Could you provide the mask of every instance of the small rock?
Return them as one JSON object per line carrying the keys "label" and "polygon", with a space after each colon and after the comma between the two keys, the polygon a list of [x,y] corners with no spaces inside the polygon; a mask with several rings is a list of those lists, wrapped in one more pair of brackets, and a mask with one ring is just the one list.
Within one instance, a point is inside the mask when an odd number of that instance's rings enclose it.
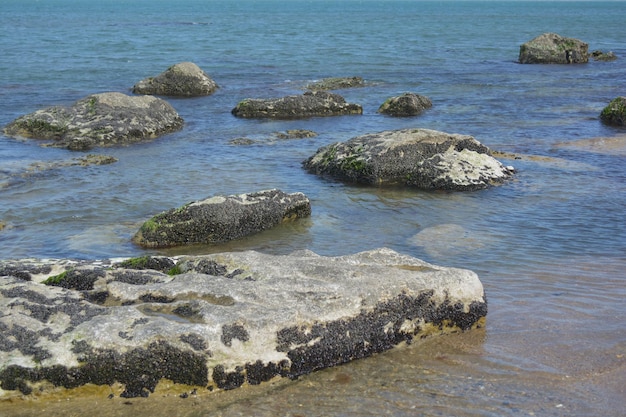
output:
{"label": "small rock", "polygon": [[219,243],[239,238],[274,227],[281,223],[311,215],[310,200],[302,193],[287,194],[276,189],[247,194],[224,196],[216,196],[161,213],[146,221],[135,235],[132,241],[144,247],[168,247],[198,243]]}
{"label": "small rock", "polygon": [[619,126],[626,126],[626,96],[622,96],[614,99],[603,109],[600,115],[600,118],[605,124]]}
{"label": "small rock", "polygon": [[421,95],[413,93],[405,93],[399,96],[388,98],[379,108],[377,112],[393,116],[398,116],[402,117],[409,116],[414,116],[420,114],[426,109],[432,107],[432,103],[430,99]]}
{"label": "small rock", "polygon": [[143,94],[169,96],[186,97],[206,96],[212,94],[218,87],[217,83],[213,80],[200,68],[195,64],[191,62],[182,62],[172,66],[162,73],[155,77],[150,77],[140,81],[133,87],[133,93],[138,94]]}

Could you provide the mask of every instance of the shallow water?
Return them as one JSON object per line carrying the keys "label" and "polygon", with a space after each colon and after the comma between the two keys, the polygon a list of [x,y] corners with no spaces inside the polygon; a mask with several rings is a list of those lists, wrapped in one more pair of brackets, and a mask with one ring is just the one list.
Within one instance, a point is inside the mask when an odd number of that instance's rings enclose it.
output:
{"label": "shallow water", "polygon": [[[624,129],[605,127],[597,118],[603,107],[626,89],[626,51],[622,38],[626,2],[511,2],[295,1],[134,1],[5,1],[0,15],[0,125],[47,105],[67,104],[97,91],[127,91],[137,81],[187,59],[199,64],[221,87],[212,97],[170,101],[187,123],[183,130],[148,143],[93,151],[119,158],[117,164],[28,172],[31,163],[63,161],[83,155],[0,136],[0,220],[7,225],[0,232],[0,258],[62,257],[94,259],[155,253],[174,255],[252,249],[281,254],[305,248],[330,257],[385,246],[434,263],[471,269],[480,275],[490,303],[486,329],[430,340],[302,378],[294,382],[247,388],[242,392],[204,393],[185,399],[156,393],[147,400],[106,400],[107,394],[63,401],[0,403],[0,415],[28,415],[28,410],[45,408],[48,415],[82,415],[93,406],[100,414],[167,415],[292,415],[621,416],[626,393],[626,330],[623,325],[626,275],[626,170]],[[421,127],[472,135],[493,149],[520,154],[522,159],[502,159],[518,171],[513,182],[471,194],[363,187],[321,179],[302,170],[301,162],[321,146],[361,134],[407,127]],[[216,194],[235,194],[269,188],[304,192],[312,200],[313,216],[245,239],[218,246],[198,246],[146,252],[129,241],[143,221],[161,211]],[[306,83],[326,76],[364,76],[368,87],[338,91],[349,101],[364,105],[364,115],[294,121],[238,120],[229,111],[245,97],[272,97],[300,93]],[[617,61],[573,66],[516,65],[519,45],[547,30],[583,39],[594,49],[612,50],[620,57]],[[434,107],[417,118],[389,118],[375,112],[386,98],[409,90],[431,97]],[[278,141],[272,134],[289,129],[313,129],[318,137]],[[259,141],[251,146],[233,145],[229,142],[243,136]]]}

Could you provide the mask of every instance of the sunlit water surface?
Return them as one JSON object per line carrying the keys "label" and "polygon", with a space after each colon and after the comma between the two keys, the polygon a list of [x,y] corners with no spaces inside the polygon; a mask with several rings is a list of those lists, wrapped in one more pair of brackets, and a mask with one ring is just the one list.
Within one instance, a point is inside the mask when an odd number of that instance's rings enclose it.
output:
{"label": "sunlit water surface", "polygon": [[[385,246],[437,264],[476,270],[486,289],[490,309],[485,329],[423,341],[363,360],[290,381],[183,398],[156,393],[148,399],[107,399],[105,395],[0,403],[0,415],[28,415],[45,410],[47,416],[90,415],[202,416],[206,415],[459,416],[622,416],[626,382],[626,224],[626,130],[604,126],[597,115],[612,98],[626,93],[626,50],[623,37],[626,2],[452,2],[352,1],[340,2],[204,1],[5,1],[0,12],[0,125],[48,105],[67,104],[95,92],[128,90],[136,82],[183,60],[198,63],[221,87],[210,97],[170,101],[186,122],[183,130],[148,143],[93,151],[119,159],[112,165],[29,171],[31,163],[65,161],[83,155],[41,146],[36,142],[0,137],[0,219],[6,226],[0,232],[0,258],[28,257],[97,259],[148,254],[174,255],[252,249],[276,254],[306,248],[329,257]],[[468,194],[363,187],[326,180],[304,172],[300,163],[321,146],[362,134],[408,127],[421,127],[472,135],[491,148],[523,155],[521,159],[502,160],[518,170],[514,180],[502,186]],[[271,188],[303,192],[312,200],[312,217],[225,245],[146,251],[129,243],[141,223],[156,213],[213,195],[250,192]],[[307,83],[324,77],[357,75],[367,80],[368,87],[337,91],[349,101],[363,105],[364,115],[294,121],[238,120],[229,111],[245,97],[274,97],[300,93]],[[584,39],[592,49],[612,50],[620,57],[617,61],[576,66],[517,65],[518,45],[546,31]],[[433,108],[417,118],[389,118],[375,112],[386,98],[409,90],[432,98]],[[289,129],[309,129],[319,134],[312,139],[277,140],[273,133]],[[233,145],[230,140],[243,137],[258,141],[253,145]]]}

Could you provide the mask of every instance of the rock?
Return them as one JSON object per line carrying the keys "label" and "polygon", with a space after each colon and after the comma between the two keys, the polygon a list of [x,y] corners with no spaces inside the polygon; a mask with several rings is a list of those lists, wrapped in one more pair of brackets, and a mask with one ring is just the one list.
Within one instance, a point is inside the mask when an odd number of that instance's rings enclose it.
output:
{"label": "rock", "polygon": [[342,96],[324,91],[310,91],[300,95],[296,95],[270,99],[246,99],[238,103],[236,107],[231,111],[234,116],[246,118],[296,119],[323,116],[330,116],[362,114],[362,106],[355,104],[347,103]]}
{"label": "rock", "polygon": [[302,193],[287,194],[279,190],[274,189],[254,193],[228,196],[215,196],[201,201],[189,203],[181,207],[158,214],[144,223],[132,239],[135,243],[144,247],[159,248],[198,243],[218,243],[236,239],[274,227],[282,223],[311,215],[310,200]]}
{"label": "rock", "polygon": [[363,78],[359,77],[332,77],[330,78],[325,78],[321,80],[308,84],[306,88],[310,90],[333,90],[340,89],[357,87],[361,87],[365,85]]}
{"label": "rock", "polygon": [[626,126],[626,96],[622,96],[614,99],[603,109],[600,115],[600,119],[606,124],[611,125],[622,126]]}
{"label": "rock", "polygon": [[138,94],[142,94],[185,97],[206,96],[212,94],[218,87],[217,83],[213,80],[200,68],[195,64],[191,62],[182,62],[172,66],[162,73],[154,77],[150,77],[140,81],[133,87],[132,92]]}
{"label": "rock", "polygon": [[267,144],[274,144],[280,141],[298,139],[309,138],[317,136],[317,133],[313,131],[301,129],[289,129],[289,130],[273,133],[269,136],[261,136],[258,138],[240,137],[229,140],[228,144],[235,145],[244,145]]}
{"label": "rock", "polygon": [[606,53],[603,53],[605,52],[598,50],[596,50],[591,53],[591,57],[596,61],[613,61],[617,59],[617,57],[614,52],[610,51]]}
{"label": "rock", "polygon": [[351,182],[379,185],[402,185],[426,189],[461,190],[473,190],[485,188],[491,185],[502,183],[512,175],[513,168],[504,166],[489,154],[489,149],[471,136],[447,133],[424,129],[405,129],[365,135],[353,138],[346,142],[332,144],[321,148],[311,157],[303,162],[304,168],[316,174],[328,176]]}
{"label": "rock", "polygon": [[169,103],[161,99],[150,96],[135,97],[113,92],[90,95],[78,101],[69,107],[57,106],[46,108],[18,118],[4,127],[4,132],[7,136],[33,138],[53,141],[50,146],[67,148],[71,150],[87,150],[97,146],[103,147],[128,144],[154,138],[181,129],[183,125],[183,120]]}
{"label": "rock", "polygon": [[[277,256],[252,251],[161,259],[155,262],[138,260],[138,269],[133,269],[134,259],[121,264],[109,261],[27,260],[0,262],[0,397],[49,392],[91,384],[110,386],[113,394],[125,397],[144,397],[157,390],[159,381],[169,380],[187,391],[191,385],[200,389],[233,389],[246,384],[254,385],[278,377],[292,378],[388,350],[401,343],[445,333],[464,331],[484,325],[487,308],[483,287],[477,275],[469,270],[439,267],[385,248],[346,256],[325,257],[306,251]],[[176,265],[166,273],[162,272],[170,264]]]}
{"label": "rock", "polygon": [[557,64],[588,63],[588,44],[573,38],[566,38],[554,33],[545,33],[520,46],[519,62],[523,64]]}
{"label": "rock", "polygon": [[432,107],[432,103],[429,98],[413,93],[405,93],[401,95],[389,98],[379,107],[378,112],[381,113],[393,116],[412,116],[420,114],[426,109]]}

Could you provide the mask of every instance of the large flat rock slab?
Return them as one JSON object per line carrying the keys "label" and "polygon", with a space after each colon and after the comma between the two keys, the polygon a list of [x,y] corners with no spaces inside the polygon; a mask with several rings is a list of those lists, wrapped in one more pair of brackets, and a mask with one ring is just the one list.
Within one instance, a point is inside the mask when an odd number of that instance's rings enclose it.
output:
{"label": "large flat rock slab", "polygon": [[0,261],[0,396],[82,386],[86,384],[107,385],[122,384],[124,390],[116,394],[126,397],[148,396],[162,380],[208,389],[231,389],[280,377],[291,378],[381,352],[399,344],[435,334],[467,330],[484,325],[487,306],[482,284],[472,271],[432,265],[415,258],[383,248],[347,256],[326,257],[307,251],[278,256],[251,251],[176,258],[137,258],[119,262],[79,262],[64,260]]}

